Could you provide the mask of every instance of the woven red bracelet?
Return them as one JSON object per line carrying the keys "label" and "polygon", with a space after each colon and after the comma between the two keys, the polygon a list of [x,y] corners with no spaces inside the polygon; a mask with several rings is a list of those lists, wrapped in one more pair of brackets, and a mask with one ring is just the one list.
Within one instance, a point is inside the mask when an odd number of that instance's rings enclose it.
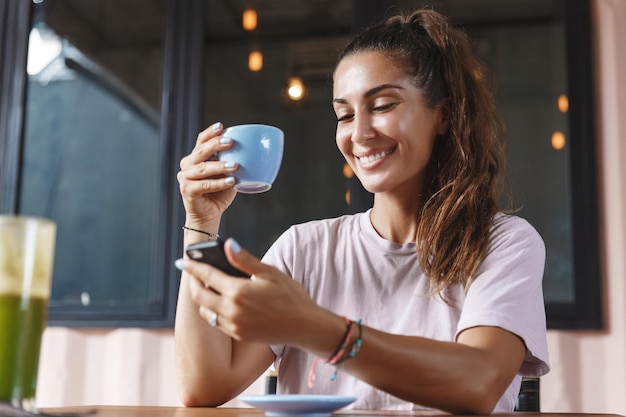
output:
{"label": "woven red bracelet", "polygon": [[[362,342],[362,333],[361,320],[351,321],[344,317],[346,324],[346,331],[341,342],[328,360],[323,362],[333,365],[337,365],[345,360],[352,358],[359,352]],[[315,357],[309,370],[308,379],[307,384],[309,388],[313,388],[316,378],[315,371],[319,358]],[[337,368],[335,368],[330,380],[335,381],[337,374]],[[358,330],[358,334],[356,339],[351,342],[356,327]]]}
{"label": "woven red bracelet", "polygon": [[356,324],[355,322],[347,320],[347,331],[344,337],[335,354],[330,357],[326,362],[332,365],[337,364],[344,356],[347,349],[351,345],[350,341],[352,338]]}
{"label": "woven red bracelet", "polygon": [[325,361],[329,363],[331,359],[337,355],[337,354],[341,349],[346,340],[349,338],[350,326],[351,321],[346,318],[347,317],[342,317],[344,320],[346,324],[346,330],[342,338],[342,339],[333,353],[329,356],[329,360]]}

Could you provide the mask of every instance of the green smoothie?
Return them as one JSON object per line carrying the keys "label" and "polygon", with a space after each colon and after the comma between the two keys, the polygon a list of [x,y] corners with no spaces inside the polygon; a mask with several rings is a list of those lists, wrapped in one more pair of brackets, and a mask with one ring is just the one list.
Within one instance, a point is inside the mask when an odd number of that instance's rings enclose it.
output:
{"label": "green smoothie", "polygon": [[37,375],[41,337],[45,324],[47,308],[47,299],[33,297],[22,300],[18,295],[6,295],[0,294],[0,402],[9,402],[13,399],[27,399],[35,397]]}

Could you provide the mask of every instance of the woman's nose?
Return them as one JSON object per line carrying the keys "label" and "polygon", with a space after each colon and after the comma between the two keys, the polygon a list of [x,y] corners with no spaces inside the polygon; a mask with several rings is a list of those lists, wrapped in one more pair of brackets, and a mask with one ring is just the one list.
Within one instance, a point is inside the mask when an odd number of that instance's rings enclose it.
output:
{"label": "woman's nose", "polygon": [[354,125],[354,129],[352,133],[352,141],[357,143],[371,139],[375,136],[375,131],[371,119],[368,117],[355,115]]}

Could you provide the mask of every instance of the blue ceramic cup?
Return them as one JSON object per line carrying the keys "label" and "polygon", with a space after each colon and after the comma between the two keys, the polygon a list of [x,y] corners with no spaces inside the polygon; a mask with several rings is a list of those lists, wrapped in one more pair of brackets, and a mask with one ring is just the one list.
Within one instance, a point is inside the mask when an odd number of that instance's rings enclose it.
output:
{"label": "blue ceramic cup", "polygon": [[237,182],[234,187],[237,192],[250,194],[266,192],[270,189],[279,171],[282,161],[284,146],[284,133],[276,127],[258,124],[248,124],[229,127],[223,131],[221,136],[233,139],[233,146],[228,150],[219,152],[218,157],[219,161],[228,161],[235,162],[240,166],[234,174]]}

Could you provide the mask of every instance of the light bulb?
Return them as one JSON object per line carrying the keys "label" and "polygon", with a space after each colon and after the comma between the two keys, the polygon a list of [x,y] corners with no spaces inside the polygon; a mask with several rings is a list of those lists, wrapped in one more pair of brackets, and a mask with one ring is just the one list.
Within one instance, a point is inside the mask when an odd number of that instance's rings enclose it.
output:
{"label": "light bulb", "polygon": [[345,178],[349,178],[348,179],[353,177],[354,173],[350,166],[346,163],[345,162],[343,169],[343,174]]}
{"label": "light bulb", "polygon": [[551,144],[554,150],[561,150],[565,147],[566,143],[566,138],[564,133],[560,131],[554,131],[552,135],[551,140]]}
{"label": "light bulb", "polygon": [[249,70],[253,72],[257,72],[261,70],[263,66],[263,56],[261,52],[257,50],[255,50],[250,52],[248,60],[248,64]]}
{"label": "light bulb", "polygon": [[569,108],[569,103],[567,95],[563,94],[560,94],[557,100],[557,106],[559,110],[563,113],[567,112]]}
{"label": "light bulb", "polygon": [[242,21],[242,25],[245,31],[254,31],[257,27],[257,12],[253,9],[247,9],[243,11]]}
{"label": "light bulb", "polygon": [[297,77],[289,78],[287,85],[287,94],[290,100],[295,101],[299,101],[303,99],[306,93],[306,88],[301,78]]}

